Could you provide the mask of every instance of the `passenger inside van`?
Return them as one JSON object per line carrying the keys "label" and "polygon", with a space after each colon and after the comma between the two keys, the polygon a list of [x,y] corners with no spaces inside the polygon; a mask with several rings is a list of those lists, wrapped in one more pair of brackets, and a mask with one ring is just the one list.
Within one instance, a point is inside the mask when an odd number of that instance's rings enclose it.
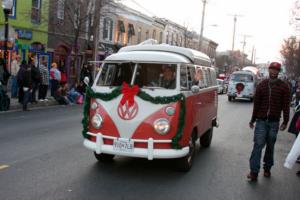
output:
{"label": "passenger inside van", "polygon": [[176,78],[175,67],[170,65],[163,65],[162,70],[163,70],[162,77],[160,77],[159,82],[159,86],[168,89],[175,89],[176,83]]}

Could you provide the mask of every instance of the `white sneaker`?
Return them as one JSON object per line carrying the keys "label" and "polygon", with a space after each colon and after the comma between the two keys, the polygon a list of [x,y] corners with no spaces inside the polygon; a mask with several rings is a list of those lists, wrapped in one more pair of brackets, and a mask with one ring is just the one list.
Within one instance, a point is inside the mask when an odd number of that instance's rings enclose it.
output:
{"label": "white sneaker", "polygon": [[44,101],[48,101],[48,99],[44,99]]}
{"label": "white sneaker", "polygon": [[45,101],[43,99],[39,99],[40,103],[41,102]]}

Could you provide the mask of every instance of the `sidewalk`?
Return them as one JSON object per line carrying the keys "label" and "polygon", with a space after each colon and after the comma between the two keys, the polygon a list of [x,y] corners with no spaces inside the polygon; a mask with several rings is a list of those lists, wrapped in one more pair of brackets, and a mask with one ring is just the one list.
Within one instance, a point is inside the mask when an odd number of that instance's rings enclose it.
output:
{"label": "sidewalk", "polygon": [[[44,107],[51,106],[59,105],[57,101],[52,97],[47,97],[47,101],[39,101],[36,103],[28,103],[28,109],[36,109]],[[0,111],[0,115],[2,113],[14,111],[21,111],[22,109],[22,103],[21,105],[18,101],[18,98],[11,98],[11,94],[9,90],[7,93],[7,94],[10,98],[10,106],[9,110],[5,111]]]}
{"label": "sidewalk", "polygon": [[[36,103],[28,103],[28,108],[29,110],[33,108],[37,108],[51,106],[58,105],[57,101],[53,98],[51,97],[47,97],[48,101],[39,101]],[[8,111],[18,110],[22,110],[22,104],[19,103],[17,98],[10,98],[10,109]]]}

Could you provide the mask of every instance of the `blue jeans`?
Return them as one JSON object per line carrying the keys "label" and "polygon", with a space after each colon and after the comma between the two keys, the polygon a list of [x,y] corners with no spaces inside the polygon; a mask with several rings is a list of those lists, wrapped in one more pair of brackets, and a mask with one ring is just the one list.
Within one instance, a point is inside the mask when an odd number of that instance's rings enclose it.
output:
{"label": "blue jeans", "polygon": [[28,91],[24,91],[23,104],[23,110],[27,110],[27,105],[28,103],[31,99],[31,92],[29,89]]}
{"label": "blue jeans", "polygon": [[16,98],[18,94],[18,88],[17,77],[16,76],[12,76],[12,80],[11,91],[11,96],[12,98]]}
{"label": "blue jeans", "polygon": [[36,91],[37,91],[39,87],[39,83],[33,81],[32,84],[31,101],[30,99],[31,102],[36,102]]}
{"label": "blue jeans", "polygon": [[255,129],[254,134],[254,144],[250,159],[250,168],[251,172],[258,173],[259,173],[260,167],[261,158],[262,150],[266,144],[265,154],[263,159],[264,165],[264,169],[270,170],[271,168],[274,164],[274,148],[277,137],[277,135],[279,128],[279,122],[275,121],[276,122],[270,122],[262,120],[257,120]]}

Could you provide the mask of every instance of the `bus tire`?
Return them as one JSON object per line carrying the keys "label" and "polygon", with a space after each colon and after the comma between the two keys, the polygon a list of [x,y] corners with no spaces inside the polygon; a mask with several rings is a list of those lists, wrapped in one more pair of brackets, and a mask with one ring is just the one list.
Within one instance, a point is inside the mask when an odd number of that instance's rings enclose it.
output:
{"label": "bus tire", "polygon": [[205,134],[200,137],[200,143],[201,147],[208,148],[211,144],[213,133],[213,128],[210,128]]}
{"label": "bus tire", "polygon": [[176,159],[176,169],[179,171],[186,172],[190,170],[192,166],[195,155],[196,143],[196,134],[193,130],[193,133],[190,138],[189,143],[189,153],[185,156],[181,158]]}
{"label": "bus tire", "polygon": [[250,98],[250,102],[253,102],[253,98]]}
{"label": "bus tire", "polygon": [[95,152],[94,151],[94,155],[97,160],[101,162],[108,162],[112,161],[115,155],[102,153],[98,154]]}
{"label": "bus tire", "polygon": [[232,97],[230,96],[228,96],[228,101],[232,101]]}

